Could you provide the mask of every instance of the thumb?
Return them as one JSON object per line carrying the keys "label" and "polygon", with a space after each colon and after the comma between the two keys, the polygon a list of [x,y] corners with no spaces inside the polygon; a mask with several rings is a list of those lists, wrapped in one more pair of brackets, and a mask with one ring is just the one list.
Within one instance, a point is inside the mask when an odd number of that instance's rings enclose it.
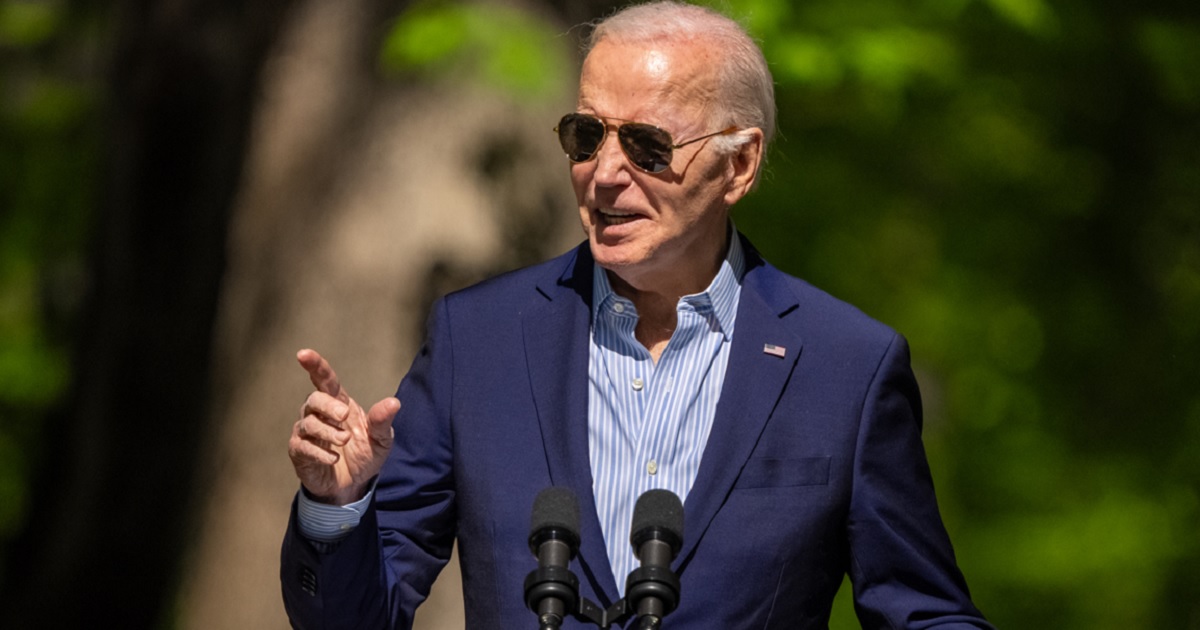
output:
{"label": "thumb", "polygon": [[367,413],[367,429],[372,441],[384,448],[390,449],[393,439],[392,421],[401,407],[400,401],[394,397],[388,397],[374,404]]}

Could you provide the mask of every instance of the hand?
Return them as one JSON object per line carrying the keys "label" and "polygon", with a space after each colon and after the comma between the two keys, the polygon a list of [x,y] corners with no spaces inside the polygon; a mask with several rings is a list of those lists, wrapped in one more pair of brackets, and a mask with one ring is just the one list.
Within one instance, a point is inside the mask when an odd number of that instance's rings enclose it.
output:
{"label": "hand", "polygon": [[307,372],[316,390],[309,395],[302,408],[289,440],[289,455],[301,483],[311,496],[321,502],[343,506],[360,499],[366,494],[368,482],[380,472],[392,445],[393,433],[391,422],[400,407],[400,401],[392,396],[378,402],[367,412],[345,392],[329,363],[314,350],[304,349],[297,352],[297,360]]}

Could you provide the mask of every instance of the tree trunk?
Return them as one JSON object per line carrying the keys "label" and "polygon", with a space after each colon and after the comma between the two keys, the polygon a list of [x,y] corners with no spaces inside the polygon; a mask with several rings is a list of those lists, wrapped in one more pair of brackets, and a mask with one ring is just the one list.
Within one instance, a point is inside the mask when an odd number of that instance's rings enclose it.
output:
{"label": "tree trunk", "polygon": [[[330,360],[350,393],[366,405],[394,392],[420,344],[426,311],[436,296],[487,276],[560,253],[577,242],[580,235],[565,162],[549,129],[575,98],[570,84],[551,102],[520,102],[475,84],[465,75],[427,81],[382,80],[375,61],[383,22],[362,8],[367,0],[309,1],[300,4],[268,66],[243,187],[236,207],[216,342],[215,425],[222,427],[203,474],[211,489],[179,602],[182,628],[287,628],[279,587],[279,548],[297,483],[286,454],[287,437],[311,385],[293,357],[299,348],[314,347]],[[451,561],[417,618],[417,628],[451,628],[464,626],[457,564]],[[545,54],[571,54],[569,44]]]}
{"label": "tree trunk", "polygon": [[45,422],[47,450],[25,530],[17,538],[6,567],[3,612],[7,628],[153,627],[169,612],[181,556],[192,528],[187,520],[195,469],[208,420],[210,349],[219,286],[225,266],[225,244],[232,200],[237,187],[260,68],[290,1],[270,0],[252,3],[208,0],[166,3],[128,2],[118,4],[108,102],[105,188],[92,258],[92,291],[84,311],[70,404]]}

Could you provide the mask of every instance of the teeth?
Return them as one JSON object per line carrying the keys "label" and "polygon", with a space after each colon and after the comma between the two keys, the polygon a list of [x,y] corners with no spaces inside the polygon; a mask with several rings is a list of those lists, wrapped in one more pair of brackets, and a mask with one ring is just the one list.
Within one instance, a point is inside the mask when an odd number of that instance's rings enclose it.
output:
{"label": "teeth", "polygon": [[637,218],[636,213],[626,213],[604,208],[600,208],[597,212],[602,216],[605,223],[612,225],[622,224],[633,220]]}

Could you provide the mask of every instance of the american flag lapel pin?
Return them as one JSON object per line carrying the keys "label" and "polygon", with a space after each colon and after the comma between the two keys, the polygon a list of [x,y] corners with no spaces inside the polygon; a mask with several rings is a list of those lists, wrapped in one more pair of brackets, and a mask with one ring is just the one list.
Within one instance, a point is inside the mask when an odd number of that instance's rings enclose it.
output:
{"label": "american flag lapel pin", "polygon": [[764,344],[763,351],[764,353],[781,358],[785,358],[786,354],[786,349],[785,347],[772,344]]}

